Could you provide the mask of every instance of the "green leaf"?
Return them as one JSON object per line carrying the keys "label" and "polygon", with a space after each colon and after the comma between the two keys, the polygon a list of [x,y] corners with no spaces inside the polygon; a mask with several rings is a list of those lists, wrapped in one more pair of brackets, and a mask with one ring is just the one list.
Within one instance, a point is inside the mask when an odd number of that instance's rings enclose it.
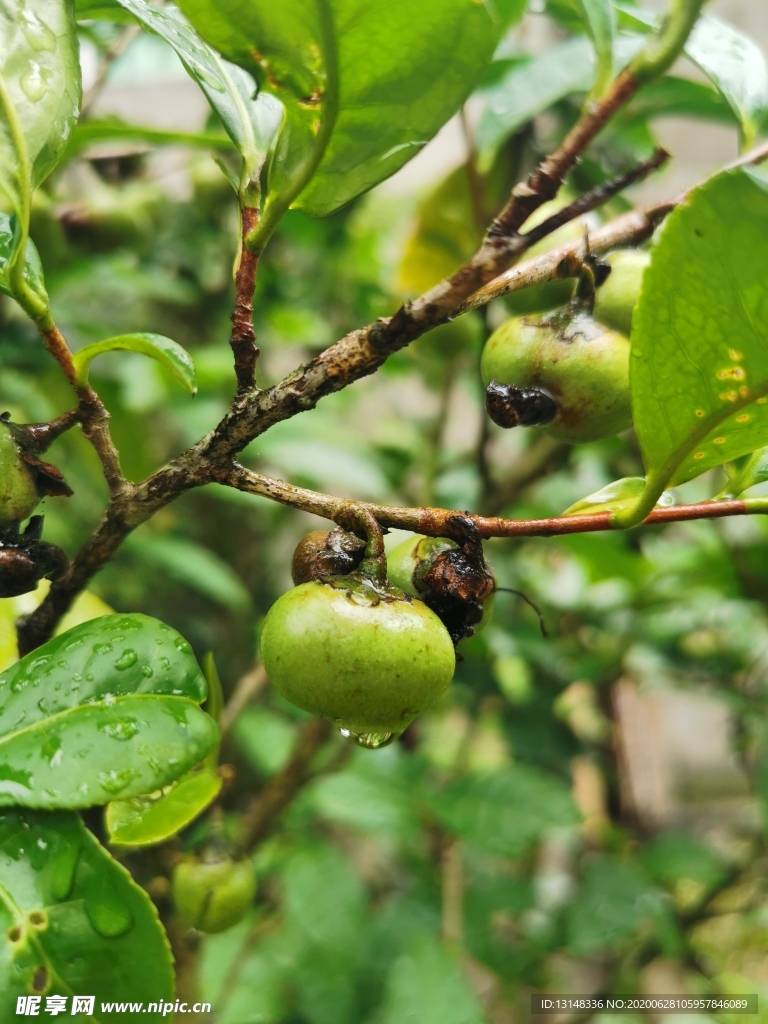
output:
{"label": "green leaf", "polygon": [[230,139],[220,132],[180,132],[127,123],[116,117],[100,119],[89,119],[77,125],[70,138],[67,151],[69,156],[83,152],[92,146],[107,142],[142,142],[157,145],[187,146],[196,148],[211,149],[230,148]]}
{"label": "green leaf", "polygon": [[449,785],[444,792],[436,794],[431,801],[434,812],[443,826],[450,832],[491,852],[510,857],[520,856],[550,828],[575,825],[580,819],[572,800],[569,788],[562,780],[534,768],[515,764],[497,772],[476,777],[467,777]]}
{"label": "green leaf", "polygon": [[214,721],[196,706],[206,697],[206,684],[188,643],[170,627],[143,615],[110,615],[89,621],[58,636],[0,674],[0,806],[16,805],[47,808],[84,807],[151,792],[174,781],[203,759],[219,739]]}
{"label": "green leaf", "polygon": [[469,981],[465,975],[457,956],[448,951],[435,936],[426,933],[407,944],[391,968],[387,981],[380,1024],[404,1024],[411,1021],[420,1024],[484,1024],[485,1016]]}
{"label": "green leaf", "polygon": [[[629,477],[614,481],[596,492],[579,500],[563,512],[563,516],[592,514],[605,511],[615,511],[632,507],[644,491],[646,484],[645,477]],[[673,495],[665,490],[656,503],[657,507],[669,507],[675,503]]]}
{"label": "green leaf", "polygon": [[660,897],[637,864],[611,857],[603,857],[588,864],[567,914],[568,950],[578,956],[589,955],[600,951],[615,950],[620,943],[634,938],[657,919]]}
{"label": "green leaf", "polygon": [[723,468],[728,476],[728,483],[720,496],[726,496],[737,497],[753,486],[768,481],[768,447],[763,447],[733,462],[725,464]]}
{"label": "green leaf", "polygon": [[[0,211],[0,290],[9,296],[13,294],[6,276],[6,270],[9,262],[17,250],[18,242],[18,235],[16,218]],[[47,305],[48,299],[44,281],[42,265],[38,251],[33,242],[28,239],[26,247],[26,255],[24,267],[24,278],[31,291],[43,302]]]}
{"label": "green leaf", "polygon": [[[34,992],[43,996],[40,1018],[44,1016],[45,994],[95,996],[95,1014],[87,1019],[94,1024],[126,1019],[124,1015],[101,1016],[101,1001],[163,1002],[173,999],[172,955],[156,911],[146,893],[135,884],[126,870],[108,855],[75,814],[6,811],[0,817],[0,1018],[10,1021],[16,1014],[16,998]],[[150,1024],[159,1024],[161,1012],[141,1015]]]}
{"label": "green leaf", "polygon": [[[547,48],[542,54],[512,65],[509,70],[491,85],[477,92],[485,105],[476,130],[476,144],[482,155],[483,166],[487,166],[500,145],[522,126],[563,98],[575,93],[587,93],[595,78],[595,52],[588,38],[577,37]],[[617,39],[615,59],[618,66],[624,63],[642,46],[641,37],[634,36]]]}
{"label": "green leaf", "polygon": [[725,172],[698,189],[670,215],[652,255],[633,320],[630,380],[635,427],[649,478],[649,489],[655,491],[669,483],[681,483],[711,468],[761,447],[768,442],[768,304],[768,237],[763,228],[768,216],[768,191],[744,172]]}
{"label": "green leaf", "polygon": [[244,164],[244,183],[256,180],[272,145],[282,114],[279,103],[267,93],[262,92],[256,97],[256,86],[251,76],[240,68],[223,62],[216,51],[206,44],[171,3],[161,9],[146,0],[119,0],[123,7],[132,13],[144,27],[162,38],[174,49],[188,73],[199,85],[222,124],[243,158]]}
{"label": "green leaf", "polygon": [[594,46],[596,57],[596,72],[593,93],[598,96],[602,94],[613,78],[613,50],[616,27],[616,18],[612,0],[578,0],[578,4],[582,11],[588,31]]}
{"label": "green leaf", "polygon": [[162,842],[175,835],[196,818],[216,797],[221,789],[222,781],[215,771],[205,768],[185,775],[168,788],[147,795],[125,800],[112,801],[106,808],[106,826],[111,842],[118,845],[143,846]]}
{"label": "green leaf", "polygon": [[146,534],[127,543],[132,556],[138,557],[166,573],[175,580],[190,587],[226,608],[240,613],[251,606],[251,595],[234,569],[214,552],[193,541],[167,534]]}
{"label": "green leaf", "polygon": [[[494,18],[489,6],[468,0],[423,0],[415,5],[408,0],[328,0],[334,23],[340,90],[336,122],[316,172],[293,205],[315,215],[329,214],[393,173],[420,150],[466,99],[488,61],[507,23],[523,13],[523,0],[508,0]],[[280,145],[280,166],[270,168],[270,191],[277,171],[285,182],[294,179],[322,120],[331,82],[327,74],[328,46],[324,47],[317,0],[280,4],[267,0],[182,0],[181,6],[203,37],[227,57],[253,73],[264,88],[275,93],[287,109]]]}
{"label": "green leaf", "polygon": [[643,863],[653,877],[664,885],[673,886],[681,880],[693,881],[708,888],[714,887],[725,877],[726,869],[722,859],[714,849],[692,835],[681,831],[669,831],[656,836],[645,848],[642,854]]}
{"label": "green leaf", "polygon": [[122,8],[117,0],[75,0],[75,15],[78,20],[106,20],[123,24],[131,24],[134,20],[129,13]]}
{"label": "green leaf", "polygon": [[193,361],[184,348],[174,341],[161,335],[146,333],[135,333],[115,337],[85,347],[76,352],[73,359],[78,383],[83,385],[87,384],[91,361],[98,355],[119,350],[141,353],[160,362],[183,388],[193,395],[197,393],[195,369]]}
{"label": "green leaf", "polygon": [[[78,116],[81,90],[78,45],[72,4],[64,0],[36,0],[33,5],[24,0],[6,0],[0,7],[0,68],[25,141],[30,164],[32,188],[36,188],[57,164]],[[0,171],[9,158],[6,141],[0,128]]]}
{"label": "green leaf", "polygon": [[[724,22],[710,15],[701,15],[685,45],[685,53],[709,78],[731,106],[741,125],[745,149],[752,145],[768,113],[768,65],[762,51],[753,41]],[[655,24],[654,16],[638,8],[619,4],[618,8],[622,22],[633,27],[648,27]]]}

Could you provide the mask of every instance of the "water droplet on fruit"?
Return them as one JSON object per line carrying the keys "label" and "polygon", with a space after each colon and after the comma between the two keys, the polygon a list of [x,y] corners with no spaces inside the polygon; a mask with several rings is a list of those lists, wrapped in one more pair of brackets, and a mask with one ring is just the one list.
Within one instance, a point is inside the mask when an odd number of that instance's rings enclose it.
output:
{"label": "water droplet on fruit", "polygon": [[341,735],[350,742],[366,749],[379,749],[389,745],[397,738],[398,734],[391,732],[387,732],[377,733],[373,732],[365,733],[357,733],[345,728],[340,728]]}
{"label": "water droplet on fruit", "polygon": [[133,649],[127,648],[122,654],[115,663],[115,668],[121,671],[131,667],[137,662],[137,654]]}

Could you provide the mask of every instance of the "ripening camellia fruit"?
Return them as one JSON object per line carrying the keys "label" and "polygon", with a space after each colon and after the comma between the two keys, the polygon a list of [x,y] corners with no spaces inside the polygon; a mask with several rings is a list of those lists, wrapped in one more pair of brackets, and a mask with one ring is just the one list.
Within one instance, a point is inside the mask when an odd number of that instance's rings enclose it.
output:
{"label": "ripening camellia fruit", "polygon": [[606,280],[596,289],[593,314],[596,320],[608,327],[629,336],[631,330],[633,314],[638,298],[644,272],[651,260],[650,253],[637,250],[623,249],[611,254],[604,260],[612,269]]}
{"label": "ripening camellia fruit", "polygon": [[270,681],[285,698],[305,710],[332,721],[346,737],[364,747],[379,748],[397,737],[413,719],[435,701],[449,685],[455,668],[455,652],[450,636],[438,617],[423,603],[394,588],[373,583],[360,575],[332,577],[301,584],[281,596],[267,614],[261,637],[262,658]]}
{"label": "ripening camellia fruit", "polygon": [[171,880],[171,893],[177,914],[183,923],[202,932],[215,933],[223,931],[238,923],[252,905],[256,890],[256,876],[252,862],[248,859],[236,861],[225,854],[210,860],[196,858],[183,861],[174,868]]}
{"label": "ripening camellia fruit", "polygon": [[482,355],[481,372],[486,388],[486,406],[493,421],[504,427],[537,425],[555,439],[569,443],[584,443],[615,435],[631,425],[629,382],[630,345],[626,337],[603,326],[586,312],[569,307],[541,318],[521,317],[507,321],[488,339]]}
{"label": "ripening camellia fruit", "polygon": [[35,474],[23,459],[9,425],[0,419],[0,529],[21,521],[27,518],[41,500],[35,481]]}

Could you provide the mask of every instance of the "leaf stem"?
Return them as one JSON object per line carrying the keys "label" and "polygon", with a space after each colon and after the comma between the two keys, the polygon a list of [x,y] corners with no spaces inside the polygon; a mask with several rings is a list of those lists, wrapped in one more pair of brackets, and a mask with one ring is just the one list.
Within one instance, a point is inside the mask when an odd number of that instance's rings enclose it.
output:
{"label": "leaf stem", "polygon": [[337,118],[339,103],[339,74],[335,27],[329,0],[316,0],[319,18],[321,52],[323,56],[326,78],[325,88],[322,99],[323,105],[321,121],[309,156],[288,186],[277,195],[268,194],[259,223],[245,236],[245,248],[256,257],[261,254],[281,219],[312,178],[318,167],[327,147]]}
{"label": "leaf stem", "polygon": [[31,205],[31,168],[26,143],[17,114],[3,75],[0,72],[0,107],[15,160],[15,167],[12,172],[16,180],[15,195],[8,196],[14,209],[19,236],[14,250],[8,262],[8,281],[14,297],[24,310],[42,331],[51,326],[49,307],[29,286],[24,275]]}
{"label": "leaf stem", "polygon": [[645,47],[630,63],[628,70],[638,84],[644,84],[661,76],[667,71],[682,52],[684,46],[702,9],[705,0],[673,0],[659,30],[653,34]]}

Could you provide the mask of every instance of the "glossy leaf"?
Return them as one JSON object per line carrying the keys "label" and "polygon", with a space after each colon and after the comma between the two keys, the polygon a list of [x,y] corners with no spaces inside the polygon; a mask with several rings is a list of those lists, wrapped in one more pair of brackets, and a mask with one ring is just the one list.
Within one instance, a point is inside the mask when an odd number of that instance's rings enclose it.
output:
{"label": "glossy leaf", "polygon": [[[485,105],[476,130],[476,143],[486,165],[499,146],[522,126],[560,100],[573,93],[586,93],[594,82],[596,66],[594,48],[587,38],[577,37],[548,48],[540,55],[512,65],[507,72],[491,85],[478,92]],[[615,59],[618,66],[625,63],[642,45],[638,36],[617,39]]]}
{"label": "glossy leaf", "polygon": [[[10,296],[11,292],[5,273],[9,261],[17,249],[18,242],[15,227],[15,219],[0,211],[0,291]],[[33,242],[28,240],[26,248],[26,256],[24,270],[24,279],[34,294],[47,304],[48,299],[45,287],[42,265],[38,251]]]}
{"label": "glossy leaf", "polygon": [[[316,174],[294,204],[314,216],[328,214],[387,177],[418,152],[466,98],[492,54],[506,23],[523,13],[524,2],[507,2],[494,19],[489,6],[466,0],[423,0],[417,6],[407,0],[331,0],[339,71],[340,99],[335,126]],[[224,55],[252,72],[266,89],[274,91],[288,107],[285,128],[296,141],[281,139],[283,181],[291,178],[293,165],[306,158],[308,125],[322,119],[322,105],[327,86],[326,69],[317,56],[323,52],[316,0],[277,5],[270,0],[182,0],[181,6],[201,34]]]}
{"label": "glossy leaf", "polygon": [[725,172],[697,190],[669,218],[654,249],[634,316],[630,376],[634,421],[647,472],[657,486],[683,482],[705,471],[768,444],[768,283],[764,269],[768,264],[768,237],[763,229],[768,213],[768,190],[746,172]]}
{"label": "glossy leaf", "polygon": [[187,642],[167,625],[142,615],[114,615],[91,620],[60,635],[0,674],[0,806],[16,805],[53,808],[83,807],[152,792],[174,781],[205,757],[218,740],[218,730],[213,720],[196,706],[206,697],[206,684]]}
{"label": "glossy leaf", "polygon": [[[96,1013],[87,1019],[97,1024],[124,1019],[120,1014],[100,1015],[101,1000],[146,1002],[172,999],[173,981],[171,952],[156,911],[146,893],[134,883],[127,871],[104,850],[75,813],[0,812],[0,951],[0,1016],[4,1021],[15,1018],[17,997],[34,992],[42,996],[40,1019],[44,1019],[45,995],[95,995]],[[163,1016],[160,1012],[143,1014],[141,1019],[157,1024]]]}
{"label": "glossy leaf", "polygon": [[[646,482],[644,477],[629,477],[614,481],[598,491],[577,501],[562,513],[563,516],[592,514],[605,511],[615,511],[633,506],[645,488]],[[656,503],[658,507],[668,507],[674,504],[674,498],[670,493],[665,491]]]}
{"label": "glossy leaf", "polygon": [[127,351],[139,353],[154,359],[163,365],[183,388],[194,395],[197,391],[194,362],[184,348],[171,339],[159,335],[147,333],[134,333],[115,337],[81,348],[74,356],[74,363],[78,381],[83,384],[87,383],[91,361],[98,355],[116,351]]}
{"label": "glossy leaf", "polygon": [[728,478],[728,483],[723,493],[736,498],[750,488],[764,482],[768,481],[768,447],[763,447],[743,457],[723,466]]}
{"label": "glossy leaf", "polygon": [[579,819],[567,785],[556,778],[531,767],[515,765],[493,773],[459,779],[432,800],[432,807],[442,826],[448,831],[491,852],[509,857],[519,856],[550,828],[574,825]]}
{"label": "glossy leaf", "polygon": [[616,18],[612,0],[577,0],[583,14],[587,28],[593,42],[596,58],[596,72],[593,92],[597,95],[602,94],[613,77],[613,49],[616,26]]}
{"label": "glossy leaf", "polygon": [[175,50],[186,70],[199,85],[222,124],[243,158],[245,180],[251,180],[257,177],[271,146],[282,116],[279,103],[267,93],[261,93],[256,97],[256,86],[252,77],[240,68],[223,61],[217,52],[205,43],[174,6],[169,4],[160,9],[146,0],[120,0],[121,4],[146,28],[161,37]]}
{"label": "glossy leaf", "polygon": [[159,843],[175,835],[190,823],[213,801],[220,791],[222,780],[213,770],[204,769],[186,774],[167,789],[143,796],[110,802],[106,810],[106,824],[111,842],[119,845],[142,846]]}
{"label": "glossy leaf", "polygon": [[186,146],[205,149],[216,149],[229,148],[230,142],[228,136],[218,132],[180,132],[127,123],[116,117],[99,119],[91,118],[77,125],[70,139],[68,147],[68,156],[82,152],[90,147],[107,142],[137,142],[160,145]]}
{"label": "glossy leaf", "polygon": [[[768,62],[759,47],[750,39],[721,20],[710,15],[702,15],[698,20],[685,45],[685,53],[710,79],[731,106],[742,127],[745,147],[751,146],[768,113]],[[654,24],[654,16],[634,6],[621,5],[619,7],[622,23],[634,27],[648,27]]]}
{"label": "glossy leaf", "polygon": [[[30,164],[32,188],[37,187],[47,176],[59,160],[78,115],[80,99],[80,71],[77,36],[72,4],[64,0],[38,0],[32,5],[25,0],[8,0],[0,6],[0,66],[5,84],[25,141]],[[0,130],[0,169],[11,157],[4,134]]]}

